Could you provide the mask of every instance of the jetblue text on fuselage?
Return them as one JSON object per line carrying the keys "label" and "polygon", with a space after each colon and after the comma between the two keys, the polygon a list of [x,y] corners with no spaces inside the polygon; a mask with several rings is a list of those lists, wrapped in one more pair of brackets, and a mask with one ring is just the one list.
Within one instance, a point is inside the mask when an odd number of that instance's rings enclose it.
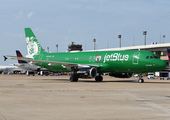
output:
{"label": "jetblue text on fuselage", "polygon": [[109,54],[106,53],[105,57],[104,55],[104,62],[103,60],[104,64],[106,61],[127,61],[129,59],[129,55],[125,54],[127,55],[123,55],[120,53],[113,53],[115,54],[111,53],[113,54]]}

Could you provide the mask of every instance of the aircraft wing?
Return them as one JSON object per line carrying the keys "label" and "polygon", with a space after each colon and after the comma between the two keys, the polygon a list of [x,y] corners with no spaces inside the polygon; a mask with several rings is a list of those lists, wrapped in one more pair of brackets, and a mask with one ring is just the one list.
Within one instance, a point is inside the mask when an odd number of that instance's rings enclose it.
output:
{"label": "aircraft wing", "polygon": [[63,68],[72,69],[70,68],[76,66],[79,67],[96,67],[96,68],[100,67],[100,65],[92,64],[85,64],[73,63],[67,62],[53,61],[38,60],[34,60],[33,58],[24,57],[20,57],[7,55],[5,56],[4,57],[4,61],[7,59],[19,60],[23,60],[28,61],[33,64],[41,62],[42,63],[48,63],[49,66],[52,65],[50,66],[55,65],[63,65]]}

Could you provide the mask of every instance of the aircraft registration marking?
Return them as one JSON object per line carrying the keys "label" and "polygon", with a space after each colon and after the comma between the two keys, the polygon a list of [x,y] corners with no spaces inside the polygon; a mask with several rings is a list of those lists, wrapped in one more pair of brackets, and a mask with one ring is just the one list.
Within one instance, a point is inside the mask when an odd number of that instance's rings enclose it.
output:
{"label": "aircraft registration marking", "polygon": [[147,64],[149,65],[145,65],[148,66],[152,66],[152,64]]}

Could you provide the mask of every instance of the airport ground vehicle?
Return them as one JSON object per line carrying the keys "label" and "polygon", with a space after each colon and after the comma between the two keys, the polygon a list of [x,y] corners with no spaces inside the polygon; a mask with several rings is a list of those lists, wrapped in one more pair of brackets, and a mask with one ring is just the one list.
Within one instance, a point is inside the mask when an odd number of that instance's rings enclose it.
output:
{"label": "airport ground vehicle", "polygon": [[139,75],[138,74],[134,74],[134,77],[138,77]]}
{"label": "airport ground vehicle", "polygon": [[48,71],[40,71],[40,75],[43,76],[43,75],[47,76],[51,73]]}
{"label": "airport ground vehicle", "polygon": [[26,74],[28,76],[32,75],[35,76],[35,72],[33,71],[27,71]]}
{"label": "airport ground vehicle", "polygon": [[158,76],[160,79],[161,80],[167,79],[168,81],[170,78],[170,72],[168,71],[158,71],[160,72],[155,72],[156,76]]}
{"label": "airport ground vehicle", "polygon": [[148,74],[147,78],[150,79],[155,79],[154,73],[148,73]]}

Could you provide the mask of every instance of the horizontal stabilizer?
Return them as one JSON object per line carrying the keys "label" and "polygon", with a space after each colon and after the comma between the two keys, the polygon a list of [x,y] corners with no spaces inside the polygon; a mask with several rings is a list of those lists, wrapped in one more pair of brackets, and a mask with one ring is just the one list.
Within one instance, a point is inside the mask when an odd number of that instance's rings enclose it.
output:
{"label": "horizontal stabilizer", "polygon": [[[48,65],[60,65],[69,66],[67,68],[75,67],[76,65],[76,67],[81,66],[87,66],[86,64],[80,64],[82,65],[75,63],[62,62],[58,61],[52,61],[38,60],[34,60],[33,58],[21,57],[7,55],[5,57],[9,59],[18,60],[22,60],[29,61],[29,62],[34,64],[35,63],[40,63],[38,62],[43,63],[48,63]],[[89,64],[87,65],[91,67],[97,67],[95,68],[100,67],[100,64],[96,65],[97,64]],[[102,65],[103,67],[103,64]]]}
{"label": "horizontal stabilizer", "polygon": [[8,58],[6,56],[2,56],[4,57],[4,61],[6,61]]}

